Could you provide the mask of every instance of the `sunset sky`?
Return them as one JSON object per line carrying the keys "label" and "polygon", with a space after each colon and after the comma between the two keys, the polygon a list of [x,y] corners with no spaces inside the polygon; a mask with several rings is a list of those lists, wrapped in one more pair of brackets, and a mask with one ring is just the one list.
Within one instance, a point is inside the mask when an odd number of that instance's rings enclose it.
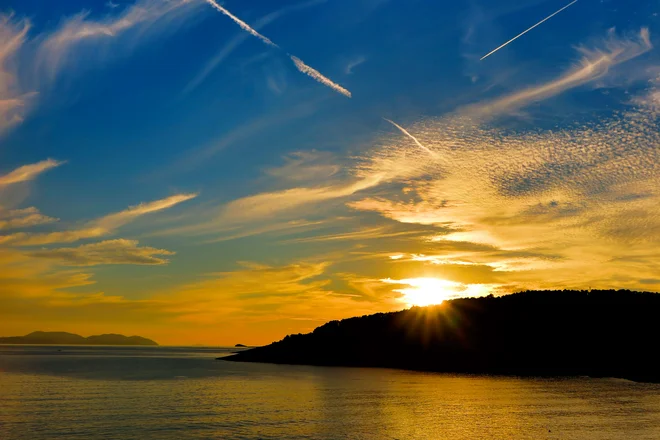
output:
{"label": "sunset sky", "polygon": [[570,3],[565,0],[477,0],[450,2],[427,0],[71,0],[4,0],[0,8],[0,336],[25,334],[35,330],[138,334],[165,344],[265,344],[291,333],[307,332],[329,320],[434,303],[456,296],[497,295],[526,289],[613,288],[660,291],[660,57],[660,1],[580,0],[487,58],[481,57]]}

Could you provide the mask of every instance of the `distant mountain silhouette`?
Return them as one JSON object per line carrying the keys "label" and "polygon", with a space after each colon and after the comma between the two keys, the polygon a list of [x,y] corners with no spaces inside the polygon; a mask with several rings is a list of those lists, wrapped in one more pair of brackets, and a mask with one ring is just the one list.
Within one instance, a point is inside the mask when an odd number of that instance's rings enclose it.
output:
{"label": "distant mountain silhouette", "polygon": [[251,349],[219,360],[336,366],[383,367],[442,372],[514,375],[615,377],[641,381],[660,382],[660,358],[655,354],[660,337],[660,294],[611,290],[607,291],[530,291],[499,297],[467,298],[447,301],[441,305],[389,313],[384,313],[330,322],[307,334],[291,335],[267,346]]}
{"label": "distant mountain silhouette", "polygon": [[158,344],[152,340],[138,336],[132,336],[128,337],[120,334],[107,334],[90,336],[86,338],[79,335],[65,332],[47,332],[37,331],[24,336],[4,337],[0,337],[0,344],[31,344],[46,345],[50,344],[61,345],[140,345],[157,346]]}
{"label": "distant mountain silhouette", "polygon": [[246,345],[242,344],[238,343],[240,344],[236,344],[235,347],[238,348],[242,348],[247,347]]}

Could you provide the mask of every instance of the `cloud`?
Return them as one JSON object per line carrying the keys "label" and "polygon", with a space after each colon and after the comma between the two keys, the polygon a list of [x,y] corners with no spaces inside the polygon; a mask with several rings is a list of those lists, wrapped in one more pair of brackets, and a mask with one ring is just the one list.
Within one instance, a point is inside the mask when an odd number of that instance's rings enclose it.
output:
{"label": "cloud", "polygon": [[22,91],[19,84],[18,70],[15,57],[25,43],[30,26],[29,22],[25,20],[17,20],[11,15],[0,14],[0,135],[8,129],[23,120],[30,95]]}
{"label": "cloud", "polygon": [[3,211],[0,205],[0,230],[5,229],[10,229],[25,228],[38,225],[46,224],[58,221],[58,219],[46,216],[40,213],[37,208],[33,207],[22,209]]}
{"label": "cloud", "polygon": [[447,214],[445,208],[442,204],[436,205],[430,202],[397,202],[379,198],[368,198],[347,203],[348,206],[356,210],[377,212],[386,217],[404,223],[411,223],[425,225],[438,225],[445,224],[452,221],[452,217]]}
{"label": "cloud", "polygon": [[23,232],[0,236],[0,245],[23,246],[32,246],[75,242],[80,240],[99,237],[111,234],[117,229],[131,222],[144,215],[170,208],[178,204],[196,197],[196,194],[179,194],[163,199],[138,205],[117,213],[111,214],[92,221],[79,229],[41,233],[27,233]]}
{"label": "cloud", "polygon": [[147,203],[143,203],[120,212],[108,215],[96,220],[93,224],[97,227],[107,230],[114,230],[126,224],[143,215],[167,209],[181,203],[197,197],[197,194],[191,193],[186,194],[179,194],[155,201]]}
{"label": "cloud", "polygon": [[[496,121],[485,124],[463,112],[423,120],[412,125],[409,130],[442,159],[442,170],[436,163],[422,160],[422,151],[413,150],[395,134],[373,142],[375,146],[354,164],[349,174],[360,177],[381,176],[380,184],[367,193],[344,202],[361,217],[377,212],[385,224],[441,226],[449,231],[435,237],[411,235],[409,240],[361,243],[363,255],[398,256],[397,263],[405,264],[396,278],[407,279],[413,267],[418,267],[415,276],[435,276],[457,282],[474,283],[476,279],[498,286],[498,291],[529,288],[612,288],[649,289],[641,280],[656,279],[660,254],[648,250],[660,241],[659,188],[660,138],[657,126],[660,115],[654,78],[658,70],[640,62],[632,76],[611,67],[644,54],[651,48],[649,33],[643,29],[635,38],[623,39],[612,35],[600,49],[579,48],[588,63],[542,85],[509,94],[503,98],[473,106],[488,115],[519,108],[534,100],[550,98],[560,91],[593,79],[612,84],[612,76],[623,76],[626,84],[645,84],[645,89],[604,111],[584,122],[577,116],[572,120],[548,130],[546,122],[498,126]],[[611,257],[626,255],[628,259],[613,261]]]}
{"label": "cloud", "polygon": [[46,171],[59,166],[65,163],[51,159],[48,159],[37,163],[22,166],[4,175],[0,175],[0,188],[4,186],[32,180],[42,173]]}
{"label": "cloud", "polygon": [[292,188],[281,191],[258,194],[235,200],[224,206],[218,218],[219,221],[235,223],[265,219],[271,219],[275,216],[307,205],[340,198],[349,196],[366,189],[376,186],[383,179],[379,176],[372,177],[345,184],[341,184],[329,186]]}
{"label": "cloud", "polygon": [[366,62],[366,57],[361,55],[357,57],[348,62],[345,69],[345,74],[350,75],[354,73],[353,70],[354,69],[359,66],[365,62]]}
{"label": "cloud", "polygon": [[[52,86],[54,81],[64,69],[70,74],[76,69],[88,68],[103,57],[132,50],[150,37],[162,34],[188,22],[204,3],[200,0],[139,0],[124,8],[112,8],[112,13],[101,19],[92,19],[89,10],[64,18],[54,31],[30,36],[31,24],[27,19],[18,19],[14,15],[0,14],[0,135],[11,127],[22,122],[42,90]],[[113,43],[117,45],[111,50],[101,50]],[[86,62],[74,64],[82,59]]]}
{"label": "cloud", "polygon": [[311,77],[316,80],[316,81],[329,87],[341,94],[349,98],[353,97],[352,96],[351,92],[323,75],[319,72],[313,68],[307,65],[300,59],[294,56],[290,56],[296,67],[299,71]]}
{"label": "cloud", "polygon": [[[305,219],[304,214],[310,214],[317,218],[321,203],[342,199],[377,186],[383,181],[383,176],[373,174],[364,178],[355,178],[335,174],[338,170],[331,162],[328,155],[316,152],[309,152],[298,154],[294,153],[287,160],[288,164],[281,168],[270,169],[265,172],[279,180],[293,182],[300,185],[281,190],[264,192],[240,198],[215,207],[187,213],[184,219],[178,219],[183,225],[159,231],[153,235],[173,234],[208,235],[222,234],[209,242],[221,241],[272,232],[278,232],[295,229],[299,230],[317,227],[322,219]],[[320,178],[325,184],[315,185]],[[322,208],[326,208],[331,204],[325,203]],[[302,186],[303,181],[310,186]]]}
{"label": "cloud", "polygon": [[[319,324],[351,314],[367,314],[383,310],[383,302],[364,302],[359,296],[336,292],[330,286],[331,280],[328,271],[330,263],[326,261],[294,262],[282,265],[269,265],[257,263],[243,262],[235,270],[208,274],[196,282],[172,288],[172,292],[153,299],[170,304],[180,315],[176,320],[189,326],[200,325],[226,326],[233,331],[240,331],[244,338],[255,343],[266,343],[288,334],[310,331]],[[399,306],[388,302],[384,307],[390,309]]]}
{"label": "cloud", "polygon": [[266,173],[271,176],[281,180],[297,182],[325,180],[331,179],[339,174],[341,170],[340,165],[336,162],[336,158],[330,153],[313,150],[311,151],[300,151],[292,153],[285,158],[285,165],[278,167],[267,169]]}
{"label": "cloud", "polygon": [[415,230],[409,231],[402,231],[394,232],[391,227],[385,226],[375,226],[377,227],[364,228],[354,231],[338,233],[334,234],[322,235],[287,240],[288,243],[301,243],[318,242],[341,241],[345,241],[356,240],[361,241],[387,238],[404,237],[409,237],[415,235],[420,235],[420,232]]}
{"label": "cloud", "polygon": [[193,14],[198,11],[202,1],[192,0],[140,0],[125,8],[117,14],[110,15],[100,20],[89,19],[90,13],[85,11],[63,20],[59,28],[52,33],[44,37],[38,51],[38,67],[46,71],[48,77],[52,78],[61,70],[68,61],[75,58],[72,54],[73,50],[85,43],[94,44],[98,51],[98,44],[109,42],[130,32],[135,38],[131,45],[124,41],[124,48],[135,46],[136,42],[154,34],[169,30],[181,24]]}
{"label": "cloud", "polygon": [[116,264],[149,265],[162,265],[167,264],[169,260],[158,257],[160,255],[174,255],[174,252],[150,247],[139,247],[137,240],[116,239],[78,246],[73,248],[65,248],[47,249],[30,252],[29,256],[37,258],[49,259],[61,265],[76,266],[86,266]]}
{"label": "cloud", "polygon": [[582,56],[579,64],[556,79],[537,86],[528,88],[489,102],[469,106],[463,109],[460,113],[476,118],[491,117],[511,113],[532,103],[544,100],[603,77],[613,67],[631,60],[653,49],[648,28],[642,28],[637,36],[633,38],[619,38],[612,29],[607,39],[596,48],[579,47],[578,51]]}

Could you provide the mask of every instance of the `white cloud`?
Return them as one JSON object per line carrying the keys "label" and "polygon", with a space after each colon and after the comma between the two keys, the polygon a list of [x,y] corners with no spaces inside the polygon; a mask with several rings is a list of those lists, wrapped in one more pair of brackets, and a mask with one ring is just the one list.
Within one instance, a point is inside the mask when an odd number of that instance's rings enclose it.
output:
{"label": "white cloud", "polygon": [[[0,135],[9,128],[22,122],[35,102],[39,91],[51,85],[53,80],[66,69],[70,72],[74,69],[88,68],[103,57],[132,50],[150,37],[162,34],[186,23],[205,4],[200,0],[137,0],[137,2],[122,9],[113,7],[110,14],[101,19],[92,19],[88,10],[64,19],[54,31],[30,36],[31,24],[27,19],[19,19],[12,15],[0,14]],[[112,43],[116,43],[112,50],[102,50]],[[84,59],[85,63],[75,63]]]}
{"label": "white cloud", "polygon": [[13,16],[0,14],[0,135],[9,128],[23,120],[30,95],[21,90],[18,79],[18,69],[16,56],[24,44],[31,24],[25,20],[16,20]]}
{"label": "white cloud", "polygon": [[75,58],[72,51],[85,43],[94,43],[95,53],[99,52],[99,44],[111,42],[119,37],[130,33],[133,40],[122,40],[122,50],[130,49],[146,37],[167,31],[180,25],[194,13],[198,11],[203,3],[199,0],[139,0],[118,13],[107,16],[99,20],[90,19],[89,11],[84,11],[76,15],[65,19],[56,31],[44,37],[37,55],[39,68],[43,69],[50,78],[56,75],[67,63]]}

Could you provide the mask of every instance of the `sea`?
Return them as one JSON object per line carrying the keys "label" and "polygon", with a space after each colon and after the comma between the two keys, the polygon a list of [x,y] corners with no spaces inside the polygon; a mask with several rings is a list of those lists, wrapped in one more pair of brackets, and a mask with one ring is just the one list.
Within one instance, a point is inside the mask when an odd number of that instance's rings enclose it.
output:
{"label": "sea", "polygon": [[232,348],[166,347],[0,346],[0,439],[397,439],[660,439],[660,385],[616,379],[568,378],[529,378],[438,374],[385,369],[342,368],[239,363],[214,359],[234,352]]}

